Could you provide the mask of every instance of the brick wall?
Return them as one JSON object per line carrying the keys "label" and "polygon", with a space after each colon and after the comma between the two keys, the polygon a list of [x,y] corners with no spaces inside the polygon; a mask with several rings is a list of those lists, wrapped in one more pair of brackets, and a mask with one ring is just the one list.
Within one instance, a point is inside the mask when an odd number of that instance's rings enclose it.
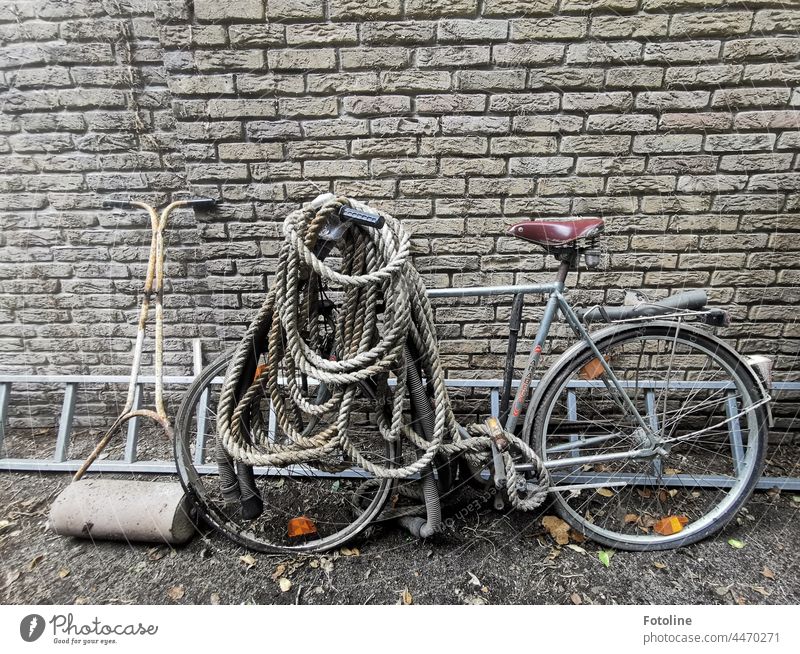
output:
{"label": "brick wall", "polygon": [[[280,242],[280,220],[299,203],[329,189],[365,199],[401,218],[413,234],[416,262],[431,286],[538,281],[552,276],[552,262],[529,246],[502,236],[505,226],[526,218],[602,216],[607,220],[607,270],[579,274],[582,300],[620,302],[625,288],[644,289],[653,298],[687,287],[708,287],[715,302],[729,307],[736,322],[725,334],[744,350],[778,354],[781,374],[796,378],[800,253],[800,2],[761,0],[211,0],[14,1],[0,7],[0,169],[0,326],[0,368],[38,371],[117,367],[126,361],[147,234],[142,216],[98,211],[101,195],[163,198],[184,187],[224,200],[211,215],[178,215],[170,244],[172,292],[169,296],[170,371],[189,365],[185,336],[202,336],[211,350],[240,333],[261,300]],[[508,314],[507,302],[469,303],[437,303],[446,363],[455,376],[498,376],[503,356],[502,321]]]}

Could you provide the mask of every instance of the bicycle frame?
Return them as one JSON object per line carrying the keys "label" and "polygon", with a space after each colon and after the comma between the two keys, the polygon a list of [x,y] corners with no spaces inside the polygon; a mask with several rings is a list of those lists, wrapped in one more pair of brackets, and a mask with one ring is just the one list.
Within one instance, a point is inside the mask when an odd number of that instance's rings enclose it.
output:
{"label": "bicycle frame", "polygon": [[544,461],[545,467],[550,468],[573,466],[582,464],[651,456],[655,451],[657,442],[650,423],[638,411],[610,366],[597,348],[590,334],[582,324],[564,294],[566,274],[569,270],[569,264],[562,261],[557,280],[549,283],[538,284],[429,289],[427,294],[431,298],[509,295],[548,295],[548,300],[532,346],[528,361],[519,382],[512,406],[504,425],[506,431],[513,433],[527,403],[532,379],[541,359],[543,347],[548,338],[551,326],[559,310],[577,337],[591,349],[604,370],[603,383],[617,394],[624,406],[636,420],[649,442],[648,448],[603,455],[593,455],[576,459]]}

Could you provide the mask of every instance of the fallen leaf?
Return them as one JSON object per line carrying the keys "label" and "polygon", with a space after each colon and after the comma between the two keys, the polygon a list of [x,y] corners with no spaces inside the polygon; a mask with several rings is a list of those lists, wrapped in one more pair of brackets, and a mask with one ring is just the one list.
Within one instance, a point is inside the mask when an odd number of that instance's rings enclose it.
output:
{"label": "fallen leaf", "polygon": [[341,556],[350,557],[356,557],[361,555],[359,549],[355,548],[342,547],[340,550]]}
{"label": "fallen leaf", "polygon": [[624,516],[624,522],[627,524],[635,523],[639,521],[639,516],[636,514],[629,513]]}
{"label": "fallen leaf", "polygon": [[562,551],[563,550],[559,547],[555,547],[557,548],[551,548],[547,556],[548,560],[554,560],[559,556],[561,555]]}
{"label": "fallen leaf", "polygon": [[680,469],[668,467],[663,470],[664,474],[671,475],[679,474],[680,473]]}
{"label": "fallen leaf", "polygon": [[15,523],[11,521],[7,520],[3,519],[5,520],[0,520],[0,534],[1,534],[15,526]]}
{"label": "fallen leaf", "polygon": [[569,525],[564,521],[556,516],[548,515],[542,519],[542,525],[548,533],[555,541],[558,545],[566,545],[569,541]]}
{"label": "fallen leaf", "polygon": [[775,573],[769,568],[765,566],[761,572],[762,576],[769,579],[774,580],[775,578]]}
{"label": "fallen leaf", "polygon": [[61,568],[58,572],[58,576],[63,579],[64,578],[70,575],[70,570],[65,568]]}
{"label": "fallen leaf", "polygon": [[165,552],[157,548],[150,548],[147,552],[148,559],[152,561],[157,561],[161,559],[165,556]]}
{"label": "fallen leaf", "polygon": [[582,603],[582,599],[579,593],[573,593],[570,595],[570,599],[574,605],[581,605]]}
{"label": "fallen leaf", "polygon": [[464,603],[470,605],[485,605],[488,603],[486,599],[482,597],[478,596],[469,596],[464,599]]}
{"label": "fallen leaf", "polygon": [[598,552],[598,558],[603,565],[608,568],[610,565],[610,561],[614,554],[614,550],[602,550]]}
{"label": "fallen leaf", "polygon": [[731,586],[719,586],[714,589],[714,592],[721,597],[726,595],[730,590]]}
{"label": "fallen leaf", "polygon": [[698,491],[695,491],[691,492],[691,497],[695,498],[699,498],[701,495],[702,494]]}
{"label": "fallen leaf", "polygon": [[573,544],[568,544],[567,547],[572,550],[581,554],[586,554],[586,550],[583,548],[577,545]]}
{"label": "fallen leaf", "polygon": [[637,489],[637,493],[640,497],[644,499],[649,499],[652,495],[652,491],[648,488],[644,488],[646,489]]}
{"label": "fallen leaf", "polygon": [[598,494],[604,497],[609,498],[614,497],[615,493],[611,490],[606,488],[599,488],[596,490],[597,494]]}
{"label": "fallen leaf", "polygon": [[169,599],[173,601],[177,601],[183,598],[185,594],[185,589],[183,585],[170,587],[167,591],[167,595]]}
{"label": "fallen leaf", "polygon": [[279,564],[275,569],[271,577],[273,581],[276,581],[285,574],[287,568],[285,564]]}
{"label": "fallen leaf", "polygon": [[729,538],[728,543],[732,548],[737,549],[741,549],[745,547],[745,545],[742,541],[735,539],[730,539]]}
{"label": "fallen leaf", "polygon": [[481,588],[481,592],[485,593],[483,594],[488,594],[490,591],[488,587],[486,586],[482,586]]}
{"label": "fallen leaf", "polygon": [[219,594],[215,592],[216,593],[211,593],[210,598],[210,604],[213,605],[219,605],[221,600],[221,599]]}
{"label": "fallen leaf", "polygon": [[250,569],[256,565],[256,559],[252,555],[248,554],[246,555],[240,556],[240,561],[247,566],[247,569]]}
{"label": "fallen leaf", "polygon": [[89,602],[88,598],[81,596],[77,596],[79,597],[76,597],[73,603],[76,605],[85,605],[89,603]]}
{"label": "fallen leaf", "polygon": [[21,574],[22,573],[18,570],[12,572],[8,572],[6,576],[6,585],[10,586],[11,584],[15,582],[20,578]]}
{"label": "fallen leaf", "polygon": [[470,578],[470,583],[475,586],[480,586],[482,585],[480,581],[472,572],[468,571],[468,574]]}
{"label": "fallen leaf", "polygon": [[653,563],[654,567],[658,569],[664,569],[668,566],[665,564],[657,561]]}
{"label": "fallen leaf", "polygon": [[573,529],[569,529],[569,538],[574,541],[578,543],[582,543],[586,541],[585,535]]}
{"label": "fallen leaf", "polygon": [[292,587],[292,581],[287,578],[283,577],[278,580],[278,582],[281,592],[288,592]]}
{"label": "fallen leaf", "polygon": [[769,597],[771,594],[768,590],[761,586],[751,586],[752,589],[762,595],[762,596]]}
{"label": "fallen leaf", "polygon": [[409,590],[405,588],[400,595],[401,599],[403,605],[409,605],[413,604],[413,597]]}
{"label": "fallen leaf", "polygon": [[321,565],[320,564],[318,559],[313,559],[309,561],[309,566],[312,568],[317,568]]}
{"label": "fallen leaf", "polygon": [[38,554],[29,562],[28,566],[28,570],[31,571],[43,560],[44,560],[45,556],[44,554]]}

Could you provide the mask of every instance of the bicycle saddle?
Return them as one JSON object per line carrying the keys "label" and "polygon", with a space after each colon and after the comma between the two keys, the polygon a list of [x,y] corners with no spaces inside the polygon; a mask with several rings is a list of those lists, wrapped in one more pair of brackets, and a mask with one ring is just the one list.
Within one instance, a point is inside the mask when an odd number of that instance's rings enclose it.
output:
{"label": "bicycle saddle", "polygon": [[593,237],[601,232],[604,226],[604,221],[598,217],[572,220],[550,220],[528,221],[515,224],[508,229],[506,234],[532,242],[547,249],[567,247],[576,240]]}

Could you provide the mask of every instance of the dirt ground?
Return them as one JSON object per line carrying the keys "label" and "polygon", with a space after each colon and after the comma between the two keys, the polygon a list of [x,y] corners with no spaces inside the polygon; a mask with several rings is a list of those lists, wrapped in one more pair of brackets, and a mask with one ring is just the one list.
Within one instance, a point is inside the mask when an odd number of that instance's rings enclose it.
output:
{"label": "dirt ground", "polygon": [[[540,525],[547,510],[534,514],[499,514],[490,509],[472,514],[435,538],[421,543],[395,527],[378,527],[347,549],[324,556],[295,558],[250,553],[214,533],[201,534],[179,549],[134,544],[84,541],[56,536],[45,527],[50,500],[69,482],[69,475],[4,474],[0,476],[0,601],[6,604],[167,604],[172,603],[195,604],[348,604],[412,602],[416,604],[795,604],[800,603],[800,515],[800,496],[790,493],[757,493],[735,521],[720,534],[700,544],[675,551],[648,553],[615,552],[607,568],[598,559],[599,546],[587,541],[576,548],[556,546]],[[727,540],[739,539],[745,547],[735,550]]]}

